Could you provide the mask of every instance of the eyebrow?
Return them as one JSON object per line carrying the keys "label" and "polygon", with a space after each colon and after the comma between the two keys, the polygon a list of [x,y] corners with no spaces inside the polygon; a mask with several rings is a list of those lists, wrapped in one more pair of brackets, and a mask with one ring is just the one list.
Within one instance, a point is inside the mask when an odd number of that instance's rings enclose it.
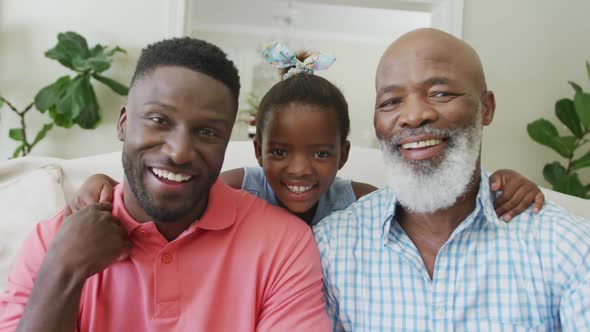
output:
{"label": "eyebrow", "polygon": [[[157,101],[149,101],[143,104],[146,105],[152,105],[161,107],[169,111],[176,112],[177,110],[174,106]],[[224,118],[216,118],[206,117],[205,122],[213,124],[216,123],[221,123],[225,125],[229,125],[230,124],[228,120]],[[210,112],[214,114],[218,112]]]}
{"label": "eyebrow", "polygon": [[[432,77],[420,82],[420,85],[424,85],[428,86],[439,85],[450,84],[451,80],[446,77],[439,76],[435,77]],[[401,89],[401,86],[396,84],[391,84],[385,86],[378,90],[380,94],[384,93],[388,91],[397,90]]]}
{"label": "eyebrow", "polygon": [[[321,148],[334,149],[336,145],[327,143],[325,144],[319,143],[321,144],[308,144],[304,146],[307,148],[312,148],[317,149]],[[270,139],[268,145],[282,146],[289,147],[293,145],[293,144],[287,142],[283,142],[277,141]]]}
{"label": "eyebrow", "polygon": [[158,106],[170,111],[176,111],[176,108],[170,105],[157,101],[149,101],[143,104],[146,105],[151,105]]}
{"label": "eyebrow", "polygon": [[426,80],[421,83],[422,85],[426,85],[430,86],[435,85],[441,85],[450,84],[451,82],[451,80],[445,77],[433,77]]}

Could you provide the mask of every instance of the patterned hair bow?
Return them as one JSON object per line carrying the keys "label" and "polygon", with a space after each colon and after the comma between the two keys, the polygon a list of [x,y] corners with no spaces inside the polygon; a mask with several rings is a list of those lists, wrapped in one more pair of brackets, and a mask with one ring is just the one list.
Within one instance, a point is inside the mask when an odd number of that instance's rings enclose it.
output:
{"label": "patterned hair bow", "polygon": [[285,68],[292,67],[283,75],[283,79],[286,79],[290,77],[301,73],[312,74],[317,70],[323,70],[328,69],[335,60],[335,56],[331,54],[319,52],[315,52],[308,56],[303,62],[296,58],[296,54],[283,44],[276,42],[267,45],[261,52],[262,57],[275,68]]}

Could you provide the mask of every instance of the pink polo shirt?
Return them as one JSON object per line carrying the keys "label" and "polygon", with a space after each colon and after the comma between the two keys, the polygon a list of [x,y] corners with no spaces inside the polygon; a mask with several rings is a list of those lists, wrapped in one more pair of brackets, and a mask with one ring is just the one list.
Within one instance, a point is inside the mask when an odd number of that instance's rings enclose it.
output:
{"label": "pink polo shirt", "polygon": [[[128,231],[133,245],[130,260],[116,263],[88,279],[83,287],[77,326],[78,331],[327,331],[332,329],[325,311],[322,289],[322,275],[319,256],[310,228],[297,218],[245,192],[232,189],[218,180],[210,191],[208,207],[201,219],[193,224],[175,240],[168,242],[157,230],[153,222],[140,224],[131,218],[124,208],[122,184],[116,187],[113,211]],[[8,278],[8,290],[0,295],[0,331],[13,331],[17,325],[30,294],[40,265],[48,247],[63,220],[61,213],[52,219],[38,224],[25,242]]]}

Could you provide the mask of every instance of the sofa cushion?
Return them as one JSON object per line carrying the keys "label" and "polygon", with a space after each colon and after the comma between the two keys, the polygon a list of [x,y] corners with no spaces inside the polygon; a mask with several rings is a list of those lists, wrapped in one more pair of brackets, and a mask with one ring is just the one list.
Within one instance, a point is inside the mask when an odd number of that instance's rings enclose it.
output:
{"label": "sofa cushion", "polygon": [[15,256],[25,238],[39,221],[50,218],[56,214],[65,204],[64,194],[62,188],[62,172],[59,166],[50,164],[28,172],[20,174],[16,177],[0,183],[0,205],[3,217],[0,223],[0,289],[4,288],[7,274]]}
{"label": "sofa cushion", "polygon": [[545,199],[554,203],[562,207],[572,214],[586,219],[590,220],[590,200],[576,197],[565,194],[544,188],[541,189],[545,196]]}

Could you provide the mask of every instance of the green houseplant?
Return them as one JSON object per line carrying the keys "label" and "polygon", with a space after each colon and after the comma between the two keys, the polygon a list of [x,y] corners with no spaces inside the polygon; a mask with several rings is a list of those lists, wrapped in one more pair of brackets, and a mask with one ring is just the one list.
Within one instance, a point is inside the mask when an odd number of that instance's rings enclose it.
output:
{"label": "green houseplant", "polygon": [[[98,44],[89,49],[86,39],[82,36],[72,31],[57,34],[58,41],[56,46],[44,53],[46,57],[57,61],[65,67],[74,71],[74,76],[65,75],[59,78],[53,83],[43,88],[35,95],[34,100],[21,110],[18,109],[2,95],[0,95],[0,109],[5,105],[20,117],[20,127],[9,129],[9,137],[20,143],[13,153],[13,157],[26,156],[36,144],[44,138],[49,130],[55,125],[62,127],[69,128],[76,124],[85,129],[93,129],[99,124],[101,117],[100,107],[92,83],[93,79],[107,86],[116,93],[120,95],[127,95],[128,87],[114,80],[102,75],[102,73],[109,69],[113,61],[113,55],[118,52],[126,53],[123,49],[117,46],[112,48]],[[27,134],[26,121],[25,116],[33,107],[42,113],[48,113],[51,122],[44,125],[32,139]]]}
{"label": "green houseplant", "polygon": [[[569,81],[575,92],[573,99],[566,98],[558,100],[555,105],[555,114],[560,121],[569,131],[568,135],[560,136],[556,126],[549,121],[542,118],[528,124],[527,129],[529,136],[535,141],[552,149],[565,159],[565,166],[557,161],[545,165],[543,169],[544,178],[551,184],[554,190],[571,195],[583,198],[590,198],[590,184],[584,185],[580,180],[577,171],[584,168],[590,167],[590,150],[586,144],[590,141],[590,94],[584,91],[579,84]],[[586,62],[587,77],[590,79],[590,63]]]}

